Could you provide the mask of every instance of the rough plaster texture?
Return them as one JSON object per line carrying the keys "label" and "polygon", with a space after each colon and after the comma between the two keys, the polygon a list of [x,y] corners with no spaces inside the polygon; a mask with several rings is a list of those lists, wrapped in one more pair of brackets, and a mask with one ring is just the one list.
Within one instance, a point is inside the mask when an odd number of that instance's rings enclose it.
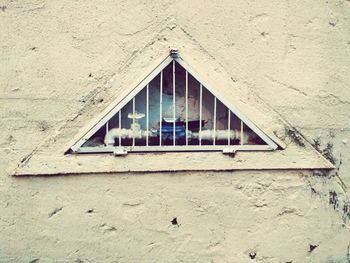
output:
{"label": "rough plaster texture", "polygon": [[[348,194],[349,177],[350,83],[350,1],[118,1],[47,1],[33,0],[19,1],[1,0],[0,5],[0,119],[1,123],[0,138],[0,197],[1,203],[0,226],[0,262],[7,262],[299,262],[348,262],[349,230],[349,216],[344,208],[349,207]],[[38,177],[15,178],[10,175],[20,162],[47,139],[54,138],[65,126],[74,135],[80,127],[79,118],[84,122],[107,105],[127,80],[133,61],[138,61],[140,67],[149,64],[149,57],[156,50],[164,50],[173,45],[180,47],[188,47],[206,54],[232,78],[233,85],[248,97],[251,104],[262,100],[267,108],[297,130],[337,167],[332,173],[309,171],[263,171],[172,173]],[[179,224],[175,226],[170,222],[176,216]],[[310,245],[318,246],[310,252]]]}

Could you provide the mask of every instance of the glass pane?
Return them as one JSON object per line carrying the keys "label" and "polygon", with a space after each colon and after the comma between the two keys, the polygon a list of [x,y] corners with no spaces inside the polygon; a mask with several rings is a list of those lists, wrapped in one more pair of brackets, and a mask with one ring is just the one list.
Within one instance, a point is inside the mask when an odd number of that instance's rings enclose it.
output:
{"label": "glass pane", "polygon": [[[200,84],[192,75],[188,74],[188,128],[189,132],[188,139],[188,144],[191,145],[199,145],[198,135],[200,124],[200,119],[199,115],[200,109],[199,97],[200,91]],[[196,136],[194,135],[197,134]]]}
{"label": "glass pane", "polygon": [[223,103],[218,100],[217,101],[216,120],[216,145],[228,145],[229,132],[228,129],[228,109]]}
{"label": "glass pane", "polygon": [[245,124],[243,122],[243,141],[244,145],[267,145],[260,137]]}
{"label": "glass pane", "polygon": [[240,145],[241,139],[241,121],[231,110],[230,115],[230,132],[231,136],[230,137],[230,145]]}
{"label": "glass pane", "polygon": [[83,147],[104,147],[104,139],[106,132],[106,125],[105,125],[101,127],[94,135],[90,137],[90,139],[85,142],[82,146]]}
{"label": "glass pane", "polygon": [[204,123],[201,134],[200,134],[202,142],[202,145],[213,145],[213,140],[214,132],[213,134],[214,122],[214,118],[213,120],[214,114],[214,97],[204,86],[203,88],[202,97],[203,95],[202,104],[202,120]]}
{"label": "glass pane", "polygon": [[160,120],[160,73],[158,76],[149,83],[149,146],[154,146],[159,145],[159,130],[160,124],[159,126]]}

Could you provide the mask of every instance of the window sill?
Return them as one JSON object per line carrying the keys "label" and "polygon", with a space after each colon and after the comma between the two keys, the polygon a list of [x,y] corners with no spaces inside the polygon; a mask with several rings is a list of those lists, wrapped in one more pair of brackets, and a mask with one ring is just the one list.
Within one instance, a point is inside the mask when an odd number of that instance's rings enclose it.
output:
{"label": "window sill", "polygon": [[279,169],[283,170],[333,169],[333,165],[325,159],[319,154],[315,154],[315,150],[310,147],[300,147],[291,145],[284,150],[268,151],[239,151],[233,156],[225,155],[220,152],[174,152],[160,153],[131,153],[126,156],[122,156],[116,157],[111,154],[84,154],[80,155],[72,154],[64,155],[60,152],[55,154],[46,151],[36,152],[27,163],[20,165],[14,173],[15,176],[54,175],[87,174],[101,174],[139,172],[145,173],[150,172],[205,171],[222,171],[245,170],[274,170]]}

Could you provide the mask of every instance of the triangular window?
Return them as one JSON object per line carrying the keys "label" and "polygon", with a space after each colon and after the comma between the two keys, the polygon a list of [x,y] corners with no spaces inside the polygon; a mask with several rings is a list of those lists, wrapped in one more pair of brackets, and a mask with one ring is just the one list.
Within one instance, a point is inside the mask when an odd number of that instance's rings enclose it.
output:
{"label": "triangular window", "polygon": [[200,76],[179,56],[176,50],[172,50],[169,56],[142,81],[135,87],[123,99],[116,101],[104,116],[81,137],[71,148],[72,152],[79,153],[103,153],[112,152],[116,154],[124,154],[128,152],[186,151],[221,151],[229,153],[239,150],[273,150],[277,148],[277,144],[273,141],[253,123],[235,108],[230,107],[224,103],[219,93],[201,80]]}

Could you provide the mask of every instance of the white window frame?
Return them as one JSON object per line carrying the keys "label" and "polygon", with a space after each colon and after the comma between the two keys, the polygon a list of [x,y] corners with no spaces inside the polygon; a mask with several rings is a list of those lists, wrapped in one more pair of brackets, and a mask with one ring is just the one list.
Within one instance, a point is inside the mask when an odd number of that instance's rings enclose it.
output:
{"label": "white window frame", "polygon": [[[221,151],[225,153],[229,153],[237,151],[269,151],[278,149],[278,145],[268,136],[242,113],[229,99],[222,95],[213,86],[181,57],[177,50],[171,50],[169,55],[151,72],[124,97],[120,100],[115,100],[98,121],[98,122],[87,130],[70,148],[70,152],[75,153],[122,153],[124,154],[130,152],[153,152],[190,151]],[[259,136],[267,145],[214,145],[187,145],[187,132],[186,135],[186,145],[179,146],[175,145],[143,146],[113,146],[81,147],[87,141],[101,128],[105,125],[108,127],[108,121],[113,117],[130,101],[143,89],[157,76],[172,62],[174,66],[175,61],[186,70],[186,75],[190,74],[204,87],[214,95],[215,101],[218,99],[241,120],[241,137],[243,132],[243,123]],[[186,93],[187,91],[187,77],[186,79]],[[175,83],[175,78],[172,79]]]}

